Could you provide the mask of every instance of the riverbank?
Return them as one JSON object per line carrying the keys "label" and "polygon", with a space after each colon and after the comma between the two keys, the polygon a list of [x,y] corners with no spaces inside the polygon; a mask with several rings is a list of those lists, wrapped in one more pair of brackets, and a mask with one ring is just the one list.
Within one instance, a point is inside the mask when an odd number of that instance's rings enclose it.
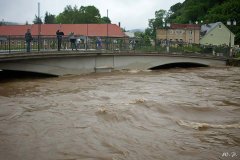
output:
{"label": "riverbank", "polygon": [[227,65],[232,66],[240,67],[240,58],[235,58],[233,59],[228,59],[227,61]]}

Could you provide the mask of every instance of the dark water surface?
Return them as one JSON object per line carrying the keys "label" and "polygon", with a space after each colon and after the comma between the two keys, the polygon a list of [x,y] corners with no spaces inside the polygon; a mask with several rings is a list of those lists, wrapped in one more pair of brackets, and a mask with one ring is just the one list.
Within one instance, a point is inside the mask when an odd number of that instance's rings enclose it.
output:
{"label": "dark water surface", "polygon": [[99,159],[106,160],[174,160],[181,159],[185,160],[222,159],[240,159],[240,68],[198,68],[196,69],[175,69],[160,71],[124,71],[109,73],[93,74],[81,76],[69,76],[57,78],[32,78],[18,79],[9,81],[5,80],[0,82],[0,160],[95,160]]}

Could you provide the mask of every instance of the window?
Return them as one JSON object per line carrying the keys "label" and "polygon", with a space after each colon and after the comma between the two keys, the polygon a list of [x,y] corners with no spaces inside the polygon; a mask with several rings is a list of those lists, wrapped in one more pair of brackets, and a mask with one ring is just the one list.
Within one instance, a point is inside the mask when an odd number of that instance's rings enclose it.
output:
{"label": "window", "polygon": [[192,35],[192,30],[191,31],[190,29],[189,34]]}
{"label": "window", "polygon": [[183,34],[183,31],[181,30],[176,30],[175,33],[176,34],[178,35]]}
{"label": "window", "polygon": [[223,26],[219,25],[218,28],[221,29],[222,27]]}

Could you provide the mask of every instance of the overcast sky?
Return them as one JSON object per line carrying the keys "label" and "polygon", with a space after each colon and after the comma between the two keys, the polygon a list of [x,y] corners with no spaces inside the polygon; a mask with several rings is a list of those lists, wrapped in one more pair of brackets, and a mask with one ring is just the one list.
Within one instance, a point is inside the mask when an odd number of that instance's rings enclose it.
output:
{"label": "overcast sky", "polygon": [[162,9],[167,10],[174,4],[181,2],[181,3],[185,0],[0,0],[0,20],[23,23],[23,24],[27,21],[30,23],[32,23],[34,16],[38,14],[38,2],[40,2],[40,16],[44,17],[46,10],[52,14],[56,15],[63,11],[66,5],[73,5],[71,6],[77,5],[77,7],[84,6],[93,5],[98,8],[102,17],[107,15],[107,8],[109,11],[109,17],[113,23],[118,24],[118,22],[121,22],[121,26],[127,30],[134,29],[143,29],[148,27],[148,19],[154,18],[154,14],[156,10]]}

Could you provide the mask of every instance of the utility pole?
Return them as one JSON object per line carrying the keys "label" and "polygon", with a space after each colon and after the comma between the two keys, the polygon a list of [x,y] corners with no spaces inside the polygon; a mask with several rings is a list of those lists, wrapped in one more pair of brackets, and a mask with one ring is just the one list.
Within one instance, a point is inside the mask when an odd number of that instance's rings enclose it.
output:
{"label": "utility pole", "polygon": [[86,44],[85,48],[87,52],[88,46],[88,23],[86,24],[87,28],[87,34],[85,38],[86,38],[85,41],[86,39]]}
{"label": "utility pole", "polygon": [[40,2],[38,2],[38,53],[40,50],[40,38],[41,30],[40,17]]}
{"label": "utility pole", "polygon": [[[107,36],[106,45],[106,49],[107,51],[109,46],[108,45],[109,42],[107,41],[109,41],[108,38],[108,20],[107,23]],[[107,10],[107,20],[108,18],[108,8]]]}

